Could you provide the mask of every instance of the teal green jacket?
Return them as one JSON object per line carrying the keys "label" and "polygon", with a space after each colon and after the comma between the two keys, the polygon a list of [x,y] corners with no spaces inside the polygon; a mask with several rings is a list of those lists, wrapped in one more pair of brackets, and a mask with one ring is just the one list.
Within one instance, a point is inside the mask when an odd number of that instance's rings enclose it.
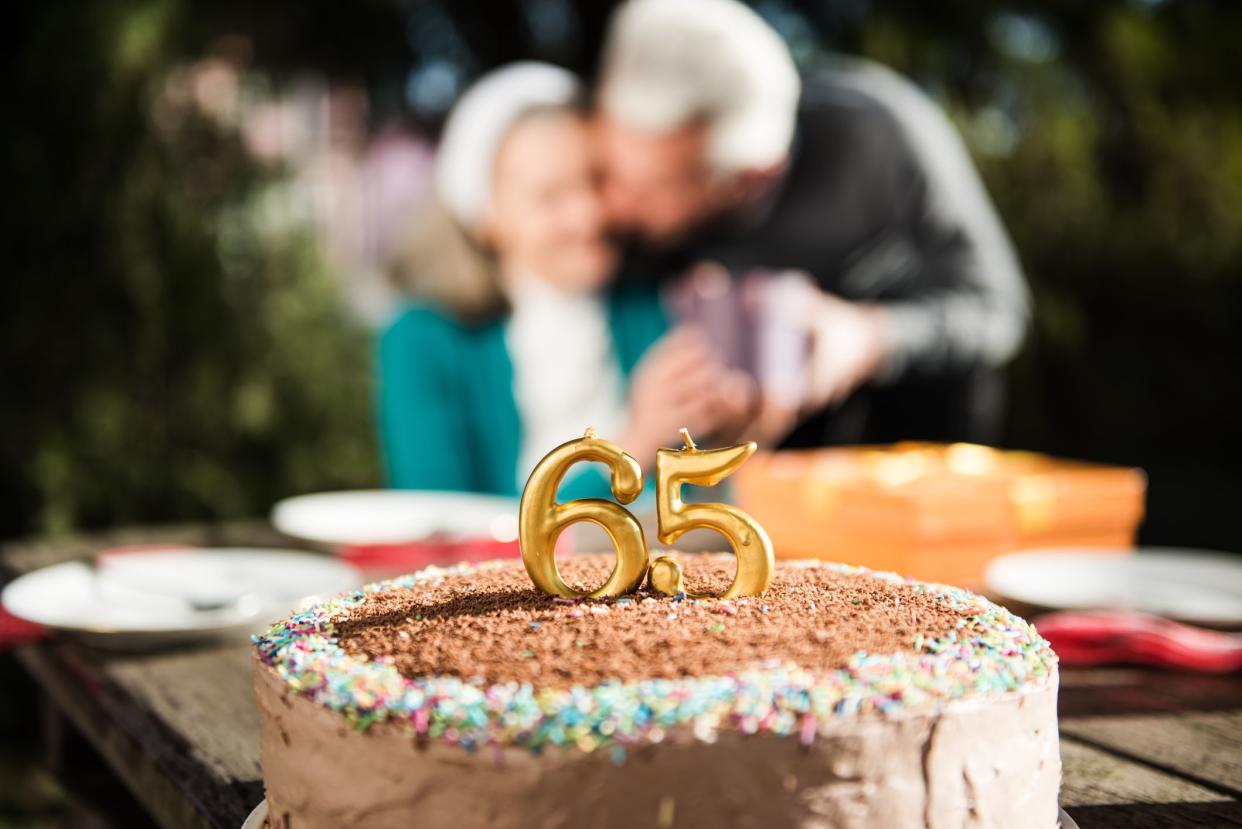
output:
{"label": "teal green jacket", "polygon": [[[413,304],[404,308],[378,339],[378,419],[388,481],[394,488],[462,491],[515,496],[520,493],[517,469],[523,427],[513,392],[513,368],[505,338],[506,318],[473,327],[427,305]],[[666,331],[669,323],[654,285],[610,289],[607,302],[615,353],[627,378],[647,349]],[[561,498],[610,497],[610,486],[595,465],[585,466],[561,488]],[[579,436],[566,434],[565,441]]]}

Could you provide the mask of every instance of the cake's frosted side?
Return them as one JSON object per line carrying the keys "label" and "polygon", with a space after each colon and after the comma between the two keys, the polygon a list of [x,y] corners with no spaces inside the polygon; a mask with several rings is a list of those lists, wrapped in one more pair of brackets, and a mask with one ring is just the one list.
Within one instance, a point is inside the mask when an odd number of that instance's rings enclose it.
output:
{"label": "cake's frosted side", "polygon": [[1056,720],[1056,675],[1040,689],[979,703],[960,703],[939,714],[898,717],[844,717],[821,724],[814,741],[727,732],[710,744],[695,738],[691,728],[673,729],[661,744],[636,747],[619,766],[607,752],[554,749],[538,755],[514,746],[469,752],[437,740],[413,740],[400,728],[382,723],[363,733],[346,726],[338,715],[293,692],[269,668],[256,661],[256,690],[262,713],[262,761],[272,824],[275,829],[332,829],[361,825],[374,829],[476,829],[687,827],[798,827],[802,829],[962,829],[1055,829],[1060,770]]}

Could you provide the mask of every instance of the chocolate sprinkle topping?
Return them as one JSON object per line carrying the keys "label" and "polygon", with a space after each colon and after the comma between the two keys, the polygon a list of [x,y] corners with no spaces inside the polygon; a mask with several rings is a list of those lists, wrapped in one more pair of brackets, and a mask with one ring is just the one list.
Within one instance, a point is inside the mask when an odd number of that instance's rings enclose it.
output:
{"label": "chocolate sprinkle topping", "polygon": [[[339,645],[350,656],[391,657],[393,666],[407,678],[430,676],[481,677],[487,684],[513,681],[551,688],[596,685],[607,679],[635,680],[725,675],[777,658],[813,671],[843,668],[858,651],[876,654],[916,651],[916,643],[950,634],[967,614],[915,587],[859,575],[778,563],[770,589],[761,596],[722,601],[663,598],[644,592],[614,600],[568,600],[549,597],[534,588],[519,560],[504,568],[438,580],[375,594],[334,621]],[[731,556],[683,555],[682,560],[691,589],[717,592],[728,586],[735,566]],[[602,584],[613,566],[611,553],[561,557],[560,569],[564,579],[578,587]]]}

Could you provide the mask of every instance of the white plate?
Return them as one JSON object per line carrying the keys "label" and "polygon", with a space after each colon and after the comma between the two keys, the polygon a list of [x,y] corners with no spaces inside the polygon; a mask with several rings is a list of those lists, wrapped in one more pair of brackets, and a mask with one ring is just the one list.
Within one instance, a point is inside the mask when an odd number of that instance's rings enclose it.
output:
{"label": "white plate", "polygon": [[1126,609],[1142,611],[1182,621],[1229,626],[1242,624],[1242,556],[1175,548],[1143,548],[1131,555],[1120,555],[1088,549],[1061,549],[1016,553],[998,558],[987,568],[985,585],[991,593],[1028,604],[1055,609]]}
{"label": "white plate", "polygon": [[318,598],[329,596],[358,586],[363,579],[355,568],[329,557],[294,551],[255,549],[173,548],[102,556],[95,567],[77,560],[27,573],[6,586],[0,596],[6,610],[20,618],[107,646],[124,648],[147,647],[261,630],[272,620]]}
{"label": "white plate", "polygon": [[511,541],[517,538],[518,500],[503,497],[450,492],[395,490],[362,490],[299,496],[281,501],[274,507],[271,520],[278,530],[292,537],[332,544],[396,544],[438,537],[449,539],[489,539]]}

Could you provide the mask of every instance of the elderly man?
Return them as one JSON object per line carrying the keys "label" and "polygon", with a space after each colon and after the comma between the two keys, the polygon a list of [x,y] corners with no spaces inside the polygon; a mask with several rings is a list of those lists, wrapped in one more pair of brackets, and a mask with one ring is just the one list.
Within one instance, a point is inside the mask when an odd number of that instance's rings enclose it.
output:
{"label": "elderly man", "polygon": [[675,273],[701,261],[718,262],[735,275],[758,269],[803,271],[819,286],[806,297],[813,343],[806,398],[788,445],[927,439],[992,439],[999,424],[1001,383],[997,371],[1019,347],[1028,319],[1028,296],[1011,244],[960,141],[943,115],[910,84],[878,66],[853,61],[800,79],[784,42],[753,11],[734,0],[628,0],[612,19],[600,75],[598,131],[604,160],[607,204],[616,224],[640,243],[626,266],[630,274]]}

